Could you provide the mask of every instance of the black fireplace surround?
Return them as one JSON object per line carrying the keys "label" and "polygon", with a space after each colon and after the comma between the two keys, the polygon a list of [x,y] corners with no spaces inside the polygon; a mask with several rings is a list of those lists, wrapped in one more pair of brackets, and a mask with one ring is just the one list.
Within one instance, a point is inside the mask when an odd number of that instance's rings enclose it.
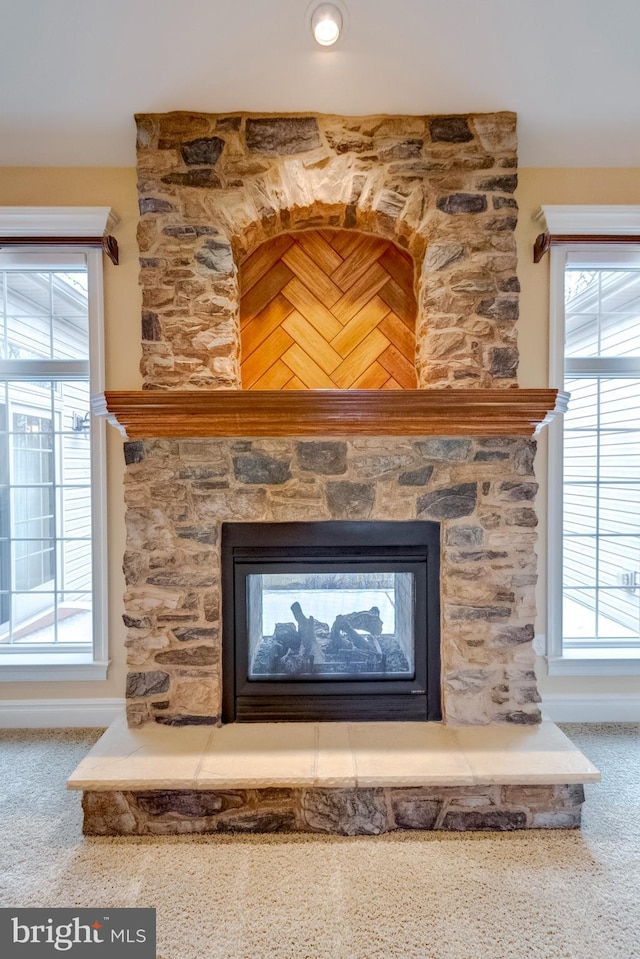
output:
{"label": "black fireplace surround", "polygon": [[222,524],[223,722],[292,721],[432,721],[441,719],[440,680],[440,525],[434,522],[386,522],[230,523]]}

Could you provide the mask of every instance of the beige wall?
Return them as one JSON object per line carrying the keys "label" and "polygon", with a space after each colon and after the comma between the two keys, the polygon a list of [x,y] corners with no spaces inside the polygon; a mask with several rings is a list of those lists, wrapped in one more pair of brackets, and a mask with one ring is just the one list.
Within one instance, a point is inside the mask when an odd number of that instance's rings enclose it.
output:
{"label": "beige wall", "polygon": [[[109,389],[140,389],[140,298],[135,231],[137,220],[136,170],[119,168],[35,168],[30,169],[0,168],[0,205],[101,205],[110,206],[121,218],[114,232],[120,245],[120,265],[115,268],[106,260],[104,270],[106,310],[106,384]],[[519,273],[522,287],[520,331],[520,386],[539,387],[547,386],[548,326],[548,257],[538,266],[532,263],[532,245],[539,228],[531,216],[543,204],[640,204],[640,169],[521,169],[517,196],[520,208],[518,231]],[[55,699],[123,696],[125,680],[124,627],[121,621],[123,584],[121,566],[124,544],[122,479],[123,469],[121,437],[112,429],[108,430],[109,577],[111,666],[105,683],[0,683],[0,699]],[[541,677],[541,692],[556,695],[608,695],[640,693],[640,678],[565,679]],[[545,633],[545,600],[544,525],[542,521],[539,552],[541,578],[537,632]],[[543,441],[537,469],[542,488],[541,517],[544,513],[546,456]]]}
{"label": "beige wall", "polygon": [[549,260],[548,256],[539,264],[533,264],[532,252],[534,239],[541,232],[539,223],[532,221],[533,214],[544,204],[640,204],[640,169],[559,169],[540,168],[536,169],[520,169],[517,196],[519,207],[519,221],[517,231],[519,273],[522,289],[520,304],[519,342],[520,352],[519,385],[525,387],[542,387],[547,385],[548,340]]}
{"label": "beige wall", "polygon": [[[540,231],[540,225],[531,218],[542,204],[640,204],[640,169],[558,169],[520,169],[517,196],[519,207],[519,222],[517,231],[519,274],[522,288],[519,333],[520,360],[519,385],[525,387],[543,387],[548,385],[549,256],[537,265],[533,263],[532,252],[534,240]],[[640,677],[580,678],[547,677],[545,661],[539,659],[538,668],[541,695],[545,698],[571,696],[587,698],[594,694],[601,697],[640,695]],[[535,470],[542,487],[538,507],[540,516],[538,613],[536,632],[543,635],[546,631],[546,535],[544,517],[546,513],[546,442],[542,436]]]}
{"label": "beige wall", "polygon": [[[109,206],[121,219],[114,231],[120,247],[120,264],[116,267],[104,258],[106,383],[109,389],[139,389],[142,385],[139,371],[141,298],[138,284],[138,265],[136,240],[137,210],[136,173],[134,169],[118,168],[96,169],[33,168],[29,169],[0,168],[0,206]],[[124,512],[122,482],[124,467],[121,436],[113,429],[107,429],[108,472],[108,551],[110,665],[107,682],[0,683],[0,700],[60,699],[123,696],[125,683],[125,630],[122,621],[122,597],[124,586],[121,566],[124,549]]]}

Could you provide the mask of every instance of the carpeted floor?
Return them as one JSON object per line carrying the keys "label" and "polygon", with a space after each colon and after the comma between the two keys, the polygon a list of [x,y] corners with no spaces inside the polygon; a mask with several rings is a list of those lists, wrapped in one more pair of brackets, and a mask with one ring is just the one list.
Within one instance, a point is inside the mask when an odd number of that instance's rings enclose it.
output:
{"label": "carpeted floor", "polygon": [[419,833],[349,838],[308,836],[238,837],[195,837],[156,839],[82,839],[80,795],[64,791],[65,779],[100,733],[94,730],[0,732],[0,906],[154,906],[158,913],[158,956],[164,959],[640,959],[640,724],[562,727],[603,773],[603,784],[588,787],[581,832],[556,832],[449,834]]}

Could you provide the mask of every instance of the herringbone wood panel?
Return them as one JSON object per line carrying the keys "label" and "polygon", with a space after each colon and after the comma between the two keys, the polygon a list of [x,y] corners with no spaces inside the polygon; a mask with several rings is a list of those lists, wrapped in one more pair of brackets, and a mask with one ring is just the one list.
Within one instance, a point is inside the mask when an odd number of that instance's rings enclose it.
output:
{"label": "herringbone wood panel", "polygon": [[321,230],[282,235],[260,246],[240,267],[241,309],[241,373],[243,389],[416,389],[414,357],[416,304],[413,288],[413,261],[390,242],[353,231]]}

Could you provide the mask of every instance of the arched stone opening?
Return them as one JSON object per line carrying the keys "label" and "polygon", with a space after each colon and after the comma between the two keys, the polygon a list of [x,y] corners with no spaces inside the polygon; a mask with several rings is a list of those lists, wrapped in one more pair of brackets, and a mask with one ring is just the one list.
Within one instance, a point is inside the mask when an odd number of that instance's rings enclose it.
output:
{"label": "arched stone opening", "polygon": [[261,243],[285,232],[319,229],[353,229],[386,238],[410,252],[417,264],[416,374],[420,388],[515,386],[517,366],[515,321],[519,310],[514,231],[518,209],[512,195],[516,185],[515,116],[509,113],[458,117],[371,117],[216,115],[176,113],[138,116],[141,276],[144,309],[142,370],[146,389],[241,389],[238,264]]}

